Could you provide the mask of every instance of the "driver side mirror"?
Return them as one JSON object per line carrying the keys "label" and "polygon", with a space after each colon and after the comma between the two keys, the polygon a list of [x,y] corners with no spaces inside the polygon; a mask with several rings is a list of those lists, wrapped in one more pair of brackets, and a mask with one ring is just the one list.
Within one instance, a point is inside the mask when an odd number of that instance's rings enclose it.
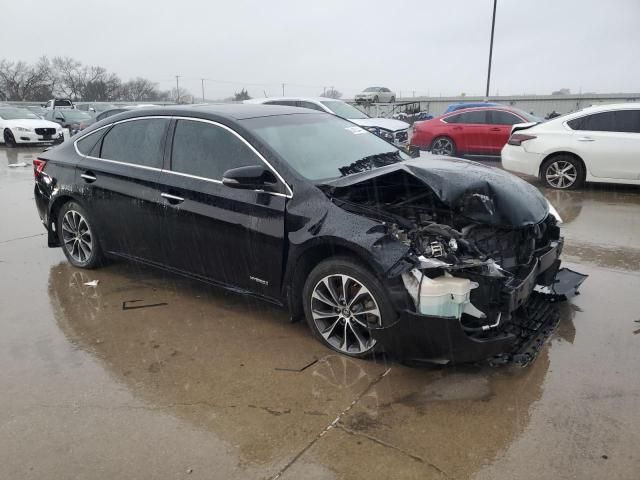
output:
{"label": "driver side mirror", "polygon": [[261,165],[245,166],[227,170],[223,175],[222,184],[231,188],[257,190],[275,191],[278,180],[272,171]]}

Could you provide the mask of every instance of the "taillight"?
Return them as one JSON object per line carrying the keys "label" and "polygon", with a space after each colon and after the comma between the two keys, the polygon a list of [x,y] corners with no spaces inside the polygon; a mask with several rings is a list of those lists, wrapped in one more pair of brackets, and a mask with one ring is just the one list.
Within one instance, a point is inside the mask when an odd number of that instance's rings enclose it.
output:
{"label": "taillight", "polygon": [[41,174],[42,174],[44,169],[46,165],[46,160],[45,160],[38,158],[33,160],[34,177],[36,178]]}
{"label": "taillight", "polygon": [[515,134],[512,134],[507,143],[510,145],[519,146],[521,146],[523,142],[533,139],[537,138],[536,136],[532,135],[523,134],[517,133],[513,133]]}

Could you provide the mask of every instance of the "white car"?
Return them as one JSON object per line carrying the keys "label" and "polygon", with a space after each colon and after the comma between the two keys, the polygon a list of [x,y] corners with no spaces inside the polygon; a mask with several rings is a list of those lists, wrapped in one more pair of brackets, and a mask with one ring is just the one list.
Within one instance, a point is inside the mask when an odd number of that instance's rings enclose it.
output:
{"label": "white car", "polygon": [[32,112],[24,108],[0,107],[0,143],[4,143],[8,146],[13,146],[20,144],[49,143],[49,144],[62,142],[64,138],[61,126],[56,123],[50,121],[44,120]]}
{"label": "white car", "polygon": [[375,134],[399,147],[405,147],[408,143],[408,136],[410,125],[407,123],[399,120],[383,118],[370,118],[364,113],[353,106],[340,100],[322,97],[315,98],[307,97],[271,97],[265,98],[246,100],[242,103],[292,106],[312,109],[332,114],[346,119],[365,128]]}
{"label": "white car", "polygon": [[354,100],[358,103],[378,103],[395,102],[396,96],[394,92],[389,89],[385,87],[369,87],[364,89],[362,93],[356,94]]}
{"label": "white car", "polygon": [[539,177],[546,186],[557,189],[572,189],[580,187],[585,181],[594,182],[640,184],[640,104],[629,103],[594,106],[537,124],[517,124],[513,126],[511,136],[501,152],[503,169],[524,174]]}

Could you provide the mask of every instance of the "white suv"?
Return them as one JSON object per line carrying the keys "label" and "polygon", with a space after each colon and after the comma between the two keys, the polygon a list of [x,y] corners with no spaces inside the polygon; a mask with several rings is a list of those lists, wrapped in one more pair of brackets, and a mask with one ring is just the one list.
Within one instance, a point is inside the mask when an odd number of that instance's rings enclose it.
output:
{"label": "white suv", "polygon": [[270,97],[256,99],[246,100],[242,103],[278,105],[299,107],[312,109],[332,114],[346,119],[366,129],[399,147],[404,147],[408,145],[410,124],[399,120],[383,118],[370,118],[364,113],[353,106],[340,100],[322,97],[317,98],[303,97]]}
{"label": "white suv", "polygon": [[580,187],[585,181],[613,183],[640,184],[640,104],[629,103],[594,106],[538,124],[517,124],[513,126],[511,136],[501,153],[503,169],[539,177],[546,186],[557,189],[572,189]]}

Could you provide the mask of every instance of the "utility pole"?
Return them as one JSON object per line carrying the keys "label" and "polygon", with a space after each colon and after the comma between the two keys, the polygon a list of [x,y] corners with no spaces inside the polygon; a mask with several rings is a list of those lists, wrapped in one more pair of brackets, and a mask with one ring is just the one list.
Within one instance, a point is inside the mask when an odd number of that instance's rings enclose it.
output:
{"label": "utility pole", "polygon": [[326,94],[326,87],[323,87],[323,98]]}
{"label": "utility pole", "polygon": [[282,83],[282,95],[284,98],[285,94],[285,83]]}
{"label": "utility pole", "polygon": [[179,75],[176,75],[176,104],[179,104],[180,99],[179,82]]}
{"label": "utility pole", "polygon": [[205,88],[204,84],[205,80],[204,78],[201,79],[202,93],[202,101],[205,102]]}
{"label": "utility pole", "polygon": [[493,10],[491,31],[489,56],[486,89],[485,97],[485,101],[488,102],[489,98],[490,88],[490,83],[492,60],[492,54],[494,37],[495,23],[497,0],[494,0]]}

